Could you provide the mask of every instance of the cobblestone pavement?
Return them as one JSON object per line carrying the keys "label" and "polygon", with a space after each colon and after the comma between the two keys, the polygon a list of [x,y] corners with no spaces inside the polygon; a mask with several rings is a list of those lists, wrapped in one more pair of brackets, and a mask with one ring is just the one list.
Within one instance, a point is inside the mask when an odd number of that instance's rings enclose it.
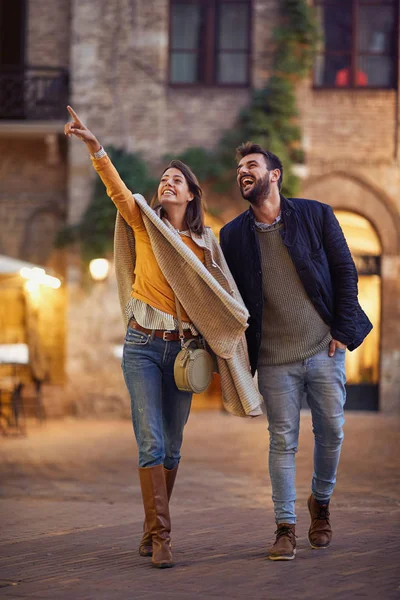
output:
{"label": "cobblestone pavement", "polygon": [[143,518],[136,464],[136,450],[130,423],[126,421],[112,422],[67,420],[47,423],[42,427],[31,423],[27,438],[0,438],[0,512],[1,518],[0,555],[0,597],[10,599],[95,600],[182,600],[223,598],[280,600],[287,597],[294,599],[400,599],[400,526],[399,476],[400,454],[399,439],[400,419],[376,414],[348,413],[345,429],[345,438],[337,486],[331,505],[334,539],[331,548],[321,551],[312,550],[307,543],[308,516],[306,505],[312,470],[312,440],[310,415],[302,414],[300,449],[297,457],[298,511],[298,552],[295,560],[287,563],[267,561],[267,548],[273,540],[274,525],[267,465],[268,433],[265,419],[243,420],[218,412],[199,412],[191,415],[186,431],[182,462],[171,504],[175,568],[166,570],[152,569],[150,560],[139,556],[137,550]]}

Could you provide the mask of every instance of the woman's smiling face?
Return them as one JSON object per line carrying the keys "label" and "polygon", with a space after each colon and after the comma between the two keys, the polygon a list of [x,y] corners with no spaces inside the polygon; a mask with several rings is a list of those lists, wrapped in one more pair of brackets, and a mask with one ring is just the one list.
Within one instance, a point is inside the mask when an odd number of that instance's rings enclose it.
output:
{"label": "woman's smiling face", "polygon": [[158,200],[161,205],[166,208],[170,205],[185,205],[193,199],[193,195],[190,191],[186,179],[180,170],[174,167],[170,167],[164,172],[161,178],[158,188]]}

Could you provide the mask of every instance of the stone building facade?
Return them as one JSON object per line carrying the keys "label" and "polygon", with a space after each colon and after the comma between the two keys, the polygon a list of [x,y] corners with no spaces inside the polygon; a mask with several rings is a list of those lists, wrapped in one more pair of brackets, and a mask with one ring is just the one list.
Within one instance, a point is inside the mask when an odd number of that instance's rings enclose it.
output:
{"label": "stone building facade", "polygon": [[[49,103],[48,89],[64,80],[69,66],[70,44],[70,1],[64,0],[56,3],[40,0],[30,1],[0,2],[0,253],[45,267],[47,272],[63,279],[63,286],[58,290],[42,289],[39,297],[32,298],[32,304],[38,308],[38,332],[49,367],[50,385],[46,386],[47,414],[63,414],[63,401],[58,400],[66,382],[65,323],[66,308],[65,255],[54,247],[55,236],[67,219],[68,187],[67,143],[61,136],[60,112]],[[26,342],[26,312],[21,312],[15,338],[7,342]],[[6,327],[2,326],[1,343],[6,343]]]}
{"label": "stone building facade", "polygon": [[[223,131],[233,126],[238,113],[249,101],[251,89],[261,87],[268,81],[273,51],[273,32],[278,20],[279,0],[236,0],[236,5],[249,5],[248,52],[249,73],[245,84],[220,85],[210,80],[193,85],[171,84],[169,73],[170,57],[173,53],[172,30],[173,0],[58,0],[26,0],[26,60],[28,64],[69,69],[69,102],[103,143],[141,153],[155,170],[161,166],[165,154],[196,146],[213,149]],[[302,173],[302,196],[328,202],[335,209],[363,217],[375,232],[380,245],[379,300],[378,382],[379,408],[389,413],[400,411],[400,303],[400,257],[399,92],[398,81],[387,89],[316,88],[311,78],[298,89],[298,101],[306,160]],[[61,222],[78,223],[90,199],[94,175],[84,147],[75,140],[63,140],[61,114],[54,119],[14,121],[0,120],[0,170],[3,174],[0,186],[0,252],[64,269],[59,253],[53,250],[52,242]],[[128,412],[127,400],[120,380],[118,359],[107,356],[123,335],[113,278],[89,291],[81,289],[79,265],[69,258],[68,375],[76,410],[87,414],[96,409],[88,400],[87,389],[97,402],[114,410],[116,398],[123,398],[124,411]],[[244,206],[233,191],[232,198],[209,197],[209,204],[218,203],[225,221],[242,211]],[[217,0],[198,0],[208,10],[207,19],[218,4]],[[99,360],[107,363],[106,375],[99,378]],[[396,54],[396,71],[400,63]]]}
{"label": "stone building facade", "polygon": [[303,185],[303,196],[310,198],[317,198],[330,204],[333,208],[352,212],[362,216],[369,221],[375,230],[381,243],[380,271],[381,283],[381,317],[379,402],[382,410],[389,412],[398,411],[400,403],[399,353],[400,315],[400,235],[399,104],[399,90],[376,91],[358,90],[350,91],[340,90],[334,91],[313,90],[309,86],[301,92],[302,121],[306,143],[308,173]]}

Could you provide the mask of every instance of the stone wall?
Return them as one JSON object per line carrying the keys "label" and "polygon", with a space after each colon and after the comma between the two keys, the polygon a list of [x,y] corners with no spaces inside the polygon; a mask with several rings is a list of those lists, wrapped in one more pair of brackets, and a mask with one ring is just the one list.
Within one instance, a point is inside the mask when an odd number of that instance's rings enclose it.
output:
{"label": "stone wall", "polygon": [[[48,164],[48,151],[44,139],[8,139],[0,138],[0,254],[22,259],[46,267],[47,271],[53,272],[60,277],[65,276],[65,256],[63,252],[54,248],[55,236],[65,221],[66,207],[66,164]],[[51,384],[61,385],[65,383],[65,337],[66,283],[64,279],[62,288],[55,290],[41,286],[36,298],[38,310],[38,325],[37,330],[40,337],[40,346],[45,356]],[[62,403],[59,397],[56,403],[49,402],[49,411],[62,412],[60,407]],[[14,334],[8,343],[27,342]],[[20,323],[21,329],[26,336],[26,313]]]}
{"label": "stone wall", "polygon": [[130,403],[123,379],[120,363],[122,359],[113,354],[117,347],[123,345],[124,329],[119,304],[115,277],[112,271],[106,282],[89,284],[85,286],[69,285],[69,299],[67,316],[68,322],[67,369],[68,383],[64,392],[65,403],[69,412],[84,417],[99,415],[112,415],[128,417],[130,413]]}
{"label": "stone wall", "polygon": [[[34,131],[29,129],[30,123],[16,123],[12,135],[1,130],[0,145],[0,253],[45,266],[47,270],[53,269],[59,277],[65,275],[65,254],[54,248],[55,237],[65,222],[67,210],[67,186],[66,141],[55,134],[41,131],[39,123]],[[53,290],[42,285],[32,300],[35,310],[36,330],[47,366],[50,378],[44,388],[44,401],[48,415],[59,415],[64,413],[63,400],[58,391],[65,382],[65,343],[66,281],[59,290]],[[68,67],[70,48],[70,0],[28,0],[27,5],[26,38],[26,54],[25,61],[28,66]],[[27,313],[25,309],[23,316],[19,319],[21,332],[19,337],[12,334],[9,343],[26,342]]]}
{"label": "stone wall", "polygon": [[69,63],[70,45],[70,0],[28,0],[27,5],[27,29],[26,52],[26,61],[27,65],[40,66],[68,67]]}
{"label": "stone wall", "polygon": [[303,196],[326,202],[335,208],[348,210],[361,214],[369,220],[377,232],[382,244],[381,274],[382,282],[380,399],[380,407],[387,412],[400,412],[400,406],[400,221],[400,162],[398,153],[399,119],[395,90],[381,91],[362,90],[354,91],[339,90],[335,91],[313,90],[310,81],[299,90],[299,104],[301,112],[307,163],[307,176],[303,183]]}
{"label": "stone wall", "polygon": [[[152,165],[158,166],[165,154],[179,152],[190,146],[215,147],[223,131],[232,127],[238,112],[249,102],[249,89],[215,87],[171,88],[168,84],[168,0],[110,0],[102,5],[104,10],[93,15],[91,0],[76,0],[72,3],[71,74],[71,103],[104,145],[110,144],[141,152]],[[273,19],[277,11],[277,0],[256,0],[253,4],[253,16],[252,39],[253,43],[252,82],[259,87],[268,77],[272,54]],[[78,221],[89,198],[91,173],[84,149],[71,141],[70,152],[70,222]]]}
{"label": "stone wall", "polygon": [[303,89],[303,93],[299,95],[300,105],[302,112],[302,122],[308,159],[314,161],[319,164],[328,161],[342,161],[344,165],[349,156],[354,164],[373,161],[377,163],[392,160],[394,156],[396,117],[396,92],[392,90],[358,90],[354,91],[338,90],[313,90],[310,82]]}
{"label": "stone wall", "polygon": [[[58,269],[62,268],[62,260],[59,254],[54,251],[54,239],[64,221],[66,213],[66,162],[61,153],[56,164],[49,164],[48,150],[44,138],[36,139],[0,138],[0,252],[8,255],[44,265],[50,264]],[[65,146],[63,138],[60,145]]]}

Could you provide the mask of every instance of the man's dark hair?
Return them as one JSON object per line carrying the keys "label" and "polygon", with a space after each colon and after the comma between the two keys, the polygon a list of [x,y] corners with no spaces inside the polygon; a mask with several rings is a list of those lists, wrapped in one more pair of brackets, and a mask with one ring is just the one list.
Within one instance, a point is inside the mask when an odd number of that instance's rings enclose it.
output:
{"label": "man's dark hair", "polygon": [[243,143],[236,149],[236,158],[238,162],[247,155],[255,153],[262,154],[264,157],[268,170],[279,169],[281,174],[278,183],[278,189],[281,190],[283,177],[283,166],[281,161],[278,156],[267,150],[266,150],[261,146],[250,141]]}

